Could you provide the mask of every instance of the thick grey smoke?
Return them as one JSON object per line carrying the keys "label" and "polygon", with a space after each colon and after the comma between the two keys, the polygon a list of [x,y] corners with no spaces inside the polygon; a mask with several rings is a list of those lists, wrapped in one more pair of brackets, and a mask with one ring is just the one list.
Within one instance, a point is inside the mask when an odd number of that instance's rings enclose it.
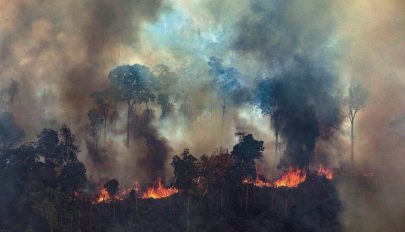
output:
{"label": "thick grey smoke", "polygon": [[339,126],[342,120],[340,110],[340,96],[336,94],[340,85],[336,73],[331,67],[334,59],[332,50],[324,50],[330,42],[335,25],[333,17],[324,17],[317,13],[321,10],[329,11],[332,6],[324,1],[312,1],[308,2],[296,1],[252,1],[250,7],[251,14],[242,18],[237,27],[239,31],[235,39],[234,48],[244,53],[248,53],[268,66],[270,78],[259,82],[257,86],[258,90],[257,99],[259,106],[263,107],[267,104],[273,104],[279,118],[281,136],[285,141],[286,147],[283,165],[305,166],[309,165],[312,159],[318,138],[322,135],[325,138],[331,137],[330,133],[334,132]]}

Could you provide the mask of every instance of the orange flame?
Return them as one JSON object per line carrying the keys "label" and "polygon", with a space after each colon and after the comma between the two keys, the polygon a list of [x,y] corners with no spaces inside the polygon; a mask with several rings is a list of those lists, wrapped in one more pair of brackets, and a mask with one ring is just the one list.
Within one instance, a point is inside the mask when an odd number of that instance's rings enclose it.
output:
{"label": "orange flame", "polygon": [[107,188],[104,188],[100,190],[100,193],[96,200],[93,202],[94,204],[103,202],[107,202],[111,200],[111,199],[106,189]]}
{"label": "orange flame", "polygon": [[332,170],[323,166],[324,165],[320,165],[318,170],[317,173],[320,176],[324,176],[326,179],[331,180],[334,178],[334,174]]}
{"label": "orange flame", "polygon": [[149,198],[154,199],[166,198],[174,194],[178,193],[178,189],[177,189],[173,187],[167,188],[164,187],[160,178],[158,180],[157,187],[152,186],[148,187],[147,191],[144,193],[143,194],[142,198],[145,199]]}
{"label": "orange flame", "polygon": [[246,178],[242,180],[242,183],[245,184],[252,184],[257,187],[261,188],[265,187],[269,188],[273,185],[270,182],[264,181],[260,179],[256,178],[256,180],[254,180],[254,181],[248,178]]}
{"label": "orange flame", "polygon": [[274,184],[276,188],[285,187],[292,188],[296,187],[300,184],[304,182],[306,179],[306,173],[298,168],[294,168],[290,167],[287,172],[283,174],[280,178],[276,180]]}

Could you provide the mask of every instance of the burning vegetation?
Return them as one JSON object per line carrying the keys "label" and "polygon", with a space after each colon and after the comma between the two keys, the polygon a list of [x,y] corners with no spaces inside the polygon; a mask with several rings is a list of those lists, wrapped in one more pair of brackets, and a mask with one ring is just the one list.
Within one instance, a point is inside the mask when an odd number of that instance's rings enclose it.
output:
{"label": "burning vegetation", "polygon": [[[351,133],[351,167],[354,167],[354,124],[357,114],[366,103],[366,92],[359,84],[349,88],[348,99],[342,99],[342,88],[333,65],[341,62],[329,61],[323,52],[332,45],[328,33],[317,33],[331,30],[330,23],[319,24],[320,18],[312,19],[313,3],[304,8],[295,1],[249,1],[246,14],[233,23],[232,36],[207,35],[208,31],[228,32],[222,24],[213,30],[182,30],[185,23],[198,21],[182,18],[181,31],[167,24],[173,17],[159,17],[161,5],[166,13],[172,10],[166,1],[155,0],[123,1],[119,5],[106,0],[95,1],[89,0],[82,6],[78,2],[62,4],[63,8],[83,12],[84,18],[51,24],[61,12],[41,20],[44,10],[31,14],[29,4],[22,3],[10,8],[18,17],[28,15],[26,20],[8,20],[4,30],[19,30],[6,36],[5,55],[1,57],[6,68],[5,75],[13,76],[20,66],[27,65],[21,76],[30,76],[36,58],[63,56],[58,65],[51,62],[49,66],[62,72],[50,76],[63,76],[57,83],[48,83],[52,78],[36,83],[30,79],[20,84],[13,80],[9,87],[0,90],[0,181],[3,185],[0,201],[0,231],[18,232],[23,231],[99,232],[118,231],[214,231],[341,232],[343,227],[339,220],[342,205],[335,186],[344,176],[327,165],[331,159],[318,160],[318,154],[333,150],[336,143],[328,143],[341,129],[344,119],[344,109],[348,108]],[[105,74],[106,67],[111,67],[112,57],[100,57],[117,50],[120,59],[122,49],[131,49],[146,44],[152,48],[154,41],[164,44],[169,41],[151,38],[148,43],[133,44],[139,40],[138,30],[148,28],[148,37],[157,32],[162,36],[160,29],[143,23],[158,20],[164,31],[175,29],[175,34],[184,36],[172,41],[185,41],[186,37],[198,31],[197,40],[206,41],[191,49],[162,49],[168,59],[184,57],[189,60],[180,62],[184,67],[169,67],[163,64],[134,64],[118,65]],[[25,131],[18,123],[30,121],[27,111],[32,115],[44,111],[47,117],[35,119],[47,126],[67,121],[79,133],[77,138],[65,124],[59,129],[40,129],[42,125],[32,125]],[[265,164],[273,167],[273,175],[261,172],[258,163],[265,163],[264,152],[270,141],[275,151],[268,149],[265,155],[275,159]],[[269,122],[274,138],[263,132],[255,109]],[[21,87],[28,89],[27,93],[41,98],[32,110],[30,96],[18,92]],[[79,61],[72,61],[71,49],[65,43],[81,50]],[[35,41],[12,43],[20,35],[38,37]],[[32,80],[41,80],[48,69],[41,67]],[[186,54],[168,54],[173,51],[190,51],[202,56],[195,58]],[[289,13],[310,8],[311,14],[304,12],[297,17],[287,17]],[[194,156],[189,149],[174,155],[182,146],[191,146],[193,152],[200,148]],[[231,53],[216,47],[223,39]],[[141,48],[137,60],[160,60],[157,52],[152,59],[143,59]],[[240,141],[234,142],[229,133],[236,130]],[[253,64],[232,67],[244,62],[247,55]],[[250,123],[243,118],[248,110],[252,110]],[[307,29],[301,35],[300,26],[318,25]],[[348,178],[374,178],[366,174]],[[14,55],[23,56],[14,66]],[[43,53],[39,51],[50,48],[56,51]],[[132,56],[132,52],[124,52],[122,57]],[[22,99],[28,100],[18,105],[14,102]],[[134,179],[142,181],[128,187]],[[168,60],[168,63],[177,64],[179,60]],[[67,35],[70,30],[81,35]],[[27,47],[13,51],[24,43]],[[216,53],[223,53],[224,58],[216,57]],[[205,153],[219,147],[213,154]],[[86,147],[79,149],[77,141]],[[104,79],[90,79],[107,75]],[[47,109],[47,103],[56,108]],[[25,143],[37,134],[31,143]]]}

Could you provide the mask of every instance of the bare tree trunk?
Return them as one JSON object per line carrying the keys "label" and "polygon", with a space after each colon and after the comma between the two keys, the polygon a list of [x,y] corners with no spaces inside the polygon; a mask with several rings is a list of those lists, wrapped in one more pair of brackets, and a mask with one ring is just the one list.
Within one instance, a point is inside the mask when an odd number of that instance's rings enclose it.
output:
{"label": "bare tree trunk", "polygon": [[355,118],[351,119],[351,164],[353,170],[354,167],[354,143],[353,145],[354,141],[354,119]]}
{"label": "bare tree trunk", "polygon": [[113,203],[113,218],[115,221],[116,215],[116,201],[114,198]]}
{"label": "bare tree trunk", "polygon": [[288,199],[286,195],[285,200],[285,216],[289,215],[288,214]]}
{"label": "bare tree trunk", "polygon": [[136,195],[135,196],[135,203],[136,211],[136,215],[138,215],[138,199]]}
{"label": "bare tree trunk", "polygon": [[279,145],[278,138],[279,140],[278,130],[276,130],[275,135],[275,154],[273,168],[273,178],[275,178],[275,171],[277,163],[278,153],[278,143]]}
{"label": "bare tree trunk", "polygon": [[223,189],[221,189],[221,204],[220,205],[222,210],[223,206],[224,199],[223,194]]}
{"label": "bare tree trunk", "polygon": [[190,197],[187,197],[187,226],[186,224],[187,228],[187,232],[191,231],[190,230],[190,217],[189,219],[190,215]]}
{"label": "bare tree trunk", "polygon": [[248,205],[249,193],[249,184],[246,184],[246,194],[245,207],[245,211],[249,210],[248,209]]}
{"label": "bare tree trunk", "polygon": [[127,114],[127,134],[126,141],[126,145],[129,146],[129,135],[130,119],[130,113],[132,106],[131,108],[131,104],[130,101],[127,101],[128,105]]}
{"label": "bare tree trunk", "polygon": [[107,116],[105,116],[104,119],[104,145],[106,145],[107,139]]}

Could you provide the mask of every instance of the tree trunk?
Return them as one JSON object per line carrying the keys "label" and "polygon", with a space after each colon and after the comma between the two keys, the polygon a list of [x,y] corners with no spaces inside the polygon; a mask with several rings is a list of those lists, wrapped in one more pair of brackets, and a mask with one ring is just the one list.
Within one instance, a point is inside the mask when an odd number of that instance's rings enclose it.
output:
{"label": "tree trunk", "polygon": [[132,106],[131,108],[131,104],[130,101],[127,101],[128,106],[127,113],[127,132],[126,141],[126,145],[129,146],[129,135],[130,119],[130,113]]}
{"label": "tree trunk", "polygon": [[354,167],[354,143],[353,145],[354,141],[354,117],[351,121],[351,164],[353,170]]}
{"label": "tree trunk", "polygon": [[221,204],[220,205],[222,210],[223,206],[224,199],[223,194],[223,189],[221,189]]}
{"label": "tree trunk", "polygon": [[279,136],[278,129],[276,129],[275,134],[275,154],[273,168],[273,178],[275,178],[275,170],[277,165],[278,153],[278,149],[279,141],[278,143]]}
{"label": "tree trunk", "polygon": [[107,116],[105,116],[104,119],[104,145],[106,145],[107,139]]}
{"label": "tree trunk", "polygon": [[286,196],[285,201],[285,215],[287,218],[288,212],[288,199]]}
{"label": "tree trunk", "polygon": [[135,196],[135,203],[136,211],[136,215],[138,215],[138,199],[136,195]]}
{"label": "tree trunk", "polygon": [[248,205],[249,193],[249,184],[246,184],[246,194],[245,207],[245,211],[249,210],[248,209]]}
{"label": "tree trunk", "polygon": [[187,226],[187,232],[191,231],[190,230],[190,197],[187,197],[187,223],[186,228]]}
{"label": "tree trunk", "polygon": [[114,198],[113,203],[113,218],[115,221],[116,215],[116,201]]}

